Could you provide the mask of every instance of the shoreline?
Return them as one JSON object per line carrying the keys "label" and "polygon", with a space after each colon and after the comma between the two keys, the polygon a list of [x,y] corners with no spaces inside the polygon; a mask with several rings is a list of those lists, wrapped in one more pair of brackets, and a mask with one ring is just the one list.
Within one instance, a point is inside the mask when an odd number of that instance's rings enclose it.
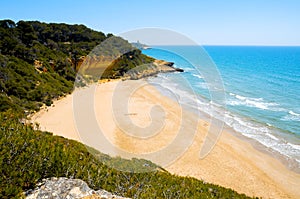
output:
{"label": "shoreline", "polygon": [[258,141],[249,137],[246,136],[236,131],[231,127],[227,125],[226,124],[226,128],[229,128],[228,132],[239,139],[251,144],[255,149],[267,155],[272,157],[277,160],[281,163],[289,170],[298,174],[300,174],[300,168],[298,162],[295,160],[291,159],[283,154],[275,150],[264,145]]}
{"label": "shoreline", "polygon": [[[97,103],[95,105],[98,123],[105,132],[110,141],[125,150],[133,152],[152,152],[154,147],[154,149],[161,148],[174,138],[174,133],[178,128],[178,114],[186,114],[190,122],[197,125],[198,130],[192,144],[184,154],[173,163],[165,168],[169,171],[177,175],[190,176],[233,189],[241,193],[244,193],[250,196],[255,196],[267,198],[296,198],[300,196],[297,186],[300,186],[300,175],[287,169],[281,162],[268,154],[262,152],[252,146],[249,142],[237,137],[226,131],[222,133],[218,143],[208,156],[202,160],[198,159],[199,152],[206,130],[209,125],[207,122],[195,117],[194,113],[180,113],[180,106],[171,99],[161,94],[156,88],[151,85],[138,90],[136,94],[130,99],[134,105],[129,106],[130,112],[135,114],[128,115],[137,126],[144,127],[151,123],[151,118],[148,113],[151,111],[151,106],[159,104],[167,110],[166,120],[168,121],[164,127],[163,134],[155,135],[151,142],[144,141],[140,143],[126,135],[122,135],[114,123],[114,119],[111,115],[111,99],[114,89],[117,84],[121,85],[120,91],[122,96],[128,86],[136,86],[138,84],[145,84],[145,80],[136,80],[134,81],[113,81],[103,84],[97,84],[94,89]],[[65,97],[54,102],[54,106],[49,107],[47,111],[42,109],[32,117],[33,122],[39,122],[42,130],[47,130],[54,133],[54,134],[77,140],[82,142],[82,136],[79,135],[76,129],[72,112],[72,106],[74,93]],[[83,94],[90,87],[78,90]],[[101,117],[103,111],[105,114],[105,118]],[[125,115],[119,114],[123,117],[128,117]]]}
{"label": "shoreline", "polygon": [[[283,164],[287,167],[286,168],[290,170],[299,174],[300,174],[300,163],[296,160],[283,153],[265,145],[258,140],[254,138],[249,137],[243,134],[243,133],[236,130],[231,126],[224,122],[224,126],[223,128],[232,135],[233,135],[238,138],[249,143],[256,149],[268,155],[273,157],[278,160]],[[183,106],[188,110],[198,115],[198,117],[205,121],[209,121],[214,116],[211,116],[206,112],[197,108],[201,111],[197,111],[195,107],[190,107],[190,105],[185,103],[181,103],[181,106]],[[155,78],[153,82],[151,79],[150,84],[152,85],[158,89],[163,96],[169,97],[174,100],[178,100],[174,97],[165,93],[164,94],[164,89],[170,89],[155,83]],[[219,119],[216,120],[220,121]]]}

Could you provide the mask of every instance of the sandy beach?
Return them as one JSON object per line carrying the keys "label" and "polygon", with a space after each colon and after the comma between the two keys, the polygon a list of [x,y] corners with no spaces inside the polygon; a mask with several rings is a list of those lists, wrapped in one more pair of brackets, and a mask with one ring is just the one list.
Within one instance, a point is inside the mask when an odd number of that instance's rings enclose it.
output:
{"label": "sandy beach", "polygon": [[[190,176],[212,183],[227,187],[248,195],[266,198],[300,198],[300,175],[287,169],[280,161],[254,148],[250,143],[240,139],[228,132],[224,131],[213,150],[203,159],[199,159],[199,153],[204,139],[210,124],[206,121],[200,120],[195,114],[183,109],[177,102],[160,94],[155,88],[142,79],[134,81],[116,81],[93,85],[89,87],[76,90],[70,95],[55,102],[52,106],[40,111],[32,117],[32,121],[40,124],[40,129],[45,130],[64,137],[77,140],[111,155],[119,155],[127,158],[131,155],[148,159],[165,167],[168,171],[177,175]],[[105,136],[111,148],[99,141],[98,137],[99,131]],[[93,114],[87,111],[93,109]]]}

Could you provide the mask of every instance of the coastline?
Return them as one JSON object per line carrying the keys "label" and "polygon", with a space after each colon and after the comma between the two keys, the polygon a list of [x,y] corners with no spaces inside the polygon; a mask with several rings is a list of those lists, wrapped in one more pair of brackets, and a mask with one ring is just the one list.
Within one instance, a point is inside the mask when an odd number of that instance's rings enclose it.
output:
{"label": "coastline", "polygon": [[[173,100],[161,94],[157,89],[150,85],[145,84],[145,80],[139,80],[135,81],[114,81],[103,84],[96,84],[94,88],[95,90],[95,112],[98,123],[104,131],[110,142],[123,149],[134,153],[147,152],[151,152],[155,149],[159,149],[166,145],[175,137],[179,127],[181,114],[185,115],[191,124],[197,125],[198,130],[194,140],[191,146],[186,153],[170,165],[166,167],[168,171],[177,175],[190,176],[212,183],[231,188],[241,193],[244,193],[250,196],[256,196],[266,198],[295,198],[300,197],[300,193],[297,189],[300,185],[300,175],[289,170],[278,160],[256,149],[249,143],[232,135],[226,131],[222,133],[218,143],[208,156],[202,160],[198,158],[201,145],[208,127],[209,123],[198,118],[194,114],[184,110]],[[152,106],[158,104],[163,107],[166,113],[166,122],[161,133],[152,137],[150,141],[144,140],[142,142],[123,134],[114,122],[111,105],[114,90],[119,83],[120,87],[120,95],[125,97],[126,88],[140,84],[147,85],[135,92],[130,101],[129,109],[131,114],[121,116],[130,118],[137,126],[144,127],[148,125],[152,122],[160,122],[152,120],[149,114]],[[49,107],[47,110],[43,109],[32,117],[32,121],[40,123],[40,129],[49,131],[54,133],[54,134],[77,140],[82,142],[82,135],[77,133],[72,107],[74,93],[59,100],[55,101],[53,106]],[[89,87],[73,92],[79,92],[83,95]]]}

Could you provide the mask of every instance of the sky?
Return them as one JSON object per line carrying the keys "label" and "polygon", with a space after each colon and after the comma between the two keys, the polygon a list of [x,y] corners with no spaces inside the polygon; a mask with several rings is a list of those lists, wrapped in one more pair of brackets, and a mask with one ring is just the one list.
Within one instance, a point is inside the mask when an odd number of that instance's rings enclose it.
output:
{"label": "sky", "polygon": [[183,35],[194,41],[200,45],[271,45],[300,46],[300,0],[186,0],[119,0],[89,0],[85,1],[73,0],[51,0],[47,1],[39,0],[6,0],[1,2],[0,13],[0,19],[11,19],[15,21],[24,20],[36,20],[46,22],[54,22],[74,24],[83,24],[93,29],[117,35],[124,32],[145,28],[157,28],[170,30]]}

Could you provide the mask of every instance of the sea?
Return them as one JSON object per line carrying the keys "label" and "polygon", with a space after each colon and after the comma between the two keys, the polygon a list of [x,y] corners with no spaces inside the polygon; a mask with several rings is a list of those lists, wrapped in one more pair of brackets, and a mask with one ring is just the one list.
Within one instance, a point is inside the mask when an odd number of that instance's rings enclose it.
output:
{"label": "sea", "polygon": [[262,146],[267,151],[277,155],[289,168],[299,171],[300,165],[300,47],[252,46],[153,46],[149,49],[143,50],[143,53],[155,58],[174,62],[174,66],[185,70],[183,73],[168,73],[160,74],[153,78],[149,78],[148,81],[159,89],[163,94],[173,98],[183,105],[198,113],[200,117],[213,117],[222,121],[227,128],[231,129],[234,133],[238,134]]}

